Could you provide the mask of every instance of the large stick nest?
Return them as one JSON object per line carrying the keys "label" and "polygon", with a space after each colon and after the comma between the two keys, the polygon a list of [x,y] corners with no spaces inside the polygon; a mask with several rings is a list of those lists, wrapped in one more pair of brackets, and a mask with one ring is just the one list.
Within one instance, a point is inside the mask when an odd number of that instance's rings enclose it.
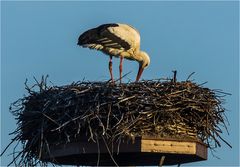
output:
{"label": "large stick nest", "polygon": [[21,157],[18,164],[32,164],[36,162],[36,159],[41,159],[43,151],[47,152],[46,148],[50,145],[56,145],[68,142],[78,141],[84,136],[91,140],[95,141],[102,137],[107,141],[120,141],[120,139],[129,139],[134,140],[135,137],[142,136],[152,136],[166,138],[189,138],[199,140],[205,143],[211,148],[220,146],[220,140],[229,145],[220,135],[226,127],[225,122],[226,121],[222,104],[223,98],[226,94],[218,90],[212,90],[197,84],[190,81],[175,82],[169,79],[165,80],[147,80],[139,82],[118,84],[113,85],[108,82],[87,82],[83,81],[64,86],[47,86],[45,77],[42,80],[31,87],[26,86],[28,95],[13,103],[10,109],[15,116],[18,122],[18,127],[14,133],[16,136],[13,140],[23,142],[23,150],[15,156],[14,163],[18,157]]}

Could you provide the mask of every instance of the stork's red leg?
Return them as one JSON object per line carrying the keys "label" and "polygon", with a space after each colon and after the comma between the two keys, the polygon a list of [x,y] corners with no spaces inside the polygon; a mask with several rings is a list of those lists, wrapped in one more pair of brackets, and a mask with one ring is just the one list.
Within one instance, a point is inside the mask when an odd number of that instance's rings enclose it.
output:
{"label": "stork's red leg", "polygon": [[112,82],[113,84],[114,82],[112,71],[112,56],[110,56],[109,65],[109,70]]}
{"label": "stork's red leg", "polygon": [[120,63],[119,67],[120,77],[120,82],[121,84],[122,74],[122,66],[123,58],[124,57],[120,56]]}

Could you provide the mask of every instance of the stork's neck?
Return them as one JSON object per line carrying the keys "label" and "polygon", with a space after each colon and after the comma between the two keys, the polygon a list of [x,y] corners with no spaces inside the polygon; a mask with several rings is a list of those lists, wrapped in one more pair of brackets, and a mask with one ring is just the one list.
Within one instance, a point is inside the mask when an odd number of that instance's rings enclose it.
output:
{"label": "stork's neck", "polygon": [[139,64],[142,68],[146,68],[150,63],[150,58],[147,53],[143,51],[139,51],[136,55],[135,58],[139,63]]}
{"label": "stork's neck", "polygon": [[135,52],[135,57],[136,61],[141,62],[143,61],[142,51],[141,50],[137,50],[139,51]]}

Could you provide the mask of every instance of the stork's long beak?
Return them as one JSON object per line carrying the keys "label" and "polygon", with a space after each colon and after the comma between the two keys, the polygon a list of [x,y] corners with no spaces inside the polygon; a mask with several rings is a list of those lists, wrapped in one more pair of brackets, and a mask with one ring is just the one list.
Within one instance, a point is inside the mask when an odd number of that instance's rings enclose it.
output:
{"label": "stork's long beak", "polygon": [[140,78],[144,69],[140,64],[138,72],[136,79],[136,82],[139,81]]}

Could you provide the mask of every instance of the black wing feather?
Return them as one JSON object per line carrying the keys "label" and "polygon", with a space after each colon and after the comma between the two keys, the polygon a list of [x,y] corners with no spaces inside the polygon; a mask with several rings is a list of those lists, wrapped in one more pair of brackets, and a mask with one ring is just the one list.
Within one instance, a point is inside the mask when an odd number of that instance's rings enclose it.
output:
{"label": "black wing feather", "polygon": [[[107,28],[112,27],[116,27],[120,25],[116,24],[112,23],[113,24],[104,24],[96,28],[91,29],[85,32],[79,36],[78,41],[78,45],[83,46],[89,44],[99,44],[105,47],[113,48],[117,48],[118,49],[123,48],[127,50],[131,48],[131,46],[125,41],[108,31]],[[116,42],[116,41],[120,41],[121,42]]]}

